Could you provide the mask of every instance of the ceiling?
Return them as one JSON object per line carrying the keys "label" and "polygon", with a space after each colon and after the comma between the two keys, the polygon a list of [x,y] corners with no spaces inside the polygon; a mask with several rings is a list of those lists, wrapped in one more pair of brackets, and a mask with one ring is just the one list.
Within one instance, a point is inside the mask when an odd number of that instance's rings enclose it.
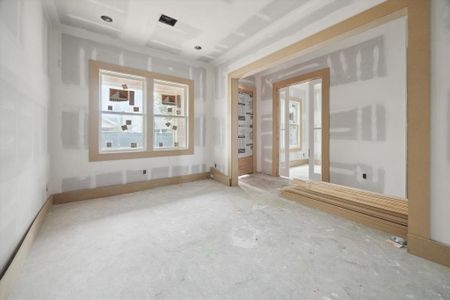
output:
{"label": "ceiling", "polygon": [[[326,17],[337,10],[352,5],[361,0],[177,0],[52,0],[61,23],[67,25],[106,35],[120,39],[130,44],[157,49],[208,63],[226,59],[238,54],[237,49],[244,51],[251,51],[252,47],[274,42],[288,32],[299,30],[303,27]],[[173,28],[157,21],[162,13],[179,20]],[[100,19],[103,14],[113,18],[113,23],[107,23]],[[195,45],[201,45],[203,50],[194,50]],[[258,39],[252,38],[259,35]]]}

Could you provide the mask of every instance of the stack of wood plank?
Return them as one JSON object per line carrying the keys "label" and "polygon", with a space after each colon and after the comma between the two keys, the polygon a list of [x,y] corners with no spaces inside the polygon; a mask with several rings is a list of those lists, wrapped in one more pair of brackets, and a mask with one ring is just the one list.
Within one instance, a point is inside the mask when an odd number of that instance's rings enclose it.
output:
{"label": "stack of wood plank", "polygon": [[408,214],[408,203],[407,199],[395,197],[348,187],[323,182],[309,181],[305,181],[298,179],[293,179],[291,185],[281,189],[281,195],[286,198],[300,202],[304,204],[322,209],[342,216],[364,224],[399,236],[406,237],[407,232]]}

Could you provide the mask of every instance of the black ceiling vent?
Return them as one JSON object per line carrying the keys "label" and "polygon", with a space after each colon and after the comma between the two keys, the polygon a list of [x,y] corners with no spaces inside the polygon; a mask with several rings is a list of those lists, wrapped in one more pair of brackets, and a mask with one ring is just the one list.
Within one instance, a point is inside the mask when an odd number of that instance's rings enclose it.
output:
{"label": "black ceiling vent", "polygon": [[163,14],[162,14],[159,19],[159,22],[166,24],[170,26],[174,26],[177,22],[178,20]]}

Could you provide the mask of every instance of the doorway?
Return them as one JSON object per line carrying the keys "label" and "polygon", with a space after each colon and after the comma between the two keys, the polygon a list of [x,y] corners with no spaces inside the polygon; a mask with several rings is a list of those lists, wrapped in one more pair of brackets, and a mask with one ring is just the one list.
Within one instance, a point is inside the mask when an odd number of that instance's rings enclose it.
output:
{"label": "doorway", "polygon": [[240,84],[238,91],[238,137],[237,141],[238,147],[238,176],[254,173],[256,168],[256,144],[255,140],[256,136],[254,133],[256,128],[256,120],[255,116],[256,110],[256,102],[255,98],[256,92],[256,88],[249,86]]}
{"label": "doorway", "polygon": [[328,68],[279,82],[273,85],[273,163],[272,167],[274,176],[290,178],[298,178],[304,180],[329,181],[329,125],[329,103],[329,73]]}

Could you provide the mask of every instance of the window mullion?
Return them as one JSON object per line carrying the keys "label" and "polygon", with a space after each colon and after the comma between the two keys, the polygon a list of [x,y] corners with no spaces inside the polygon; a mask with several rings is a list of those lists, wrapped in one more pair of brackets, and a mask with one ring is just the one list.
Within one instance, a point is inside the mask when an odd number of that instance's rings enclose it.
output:
{"label": "window mullion", "polygon": [[147,144],[147,152],[151,152],[154,150],[153,139],[154,116],[153,114],[154,106],[154,78],[149,76],[150,77],[146,77],[146,93],[145,102],[147,115],[146,122],[146,126],[147,134],[146,132]]}

